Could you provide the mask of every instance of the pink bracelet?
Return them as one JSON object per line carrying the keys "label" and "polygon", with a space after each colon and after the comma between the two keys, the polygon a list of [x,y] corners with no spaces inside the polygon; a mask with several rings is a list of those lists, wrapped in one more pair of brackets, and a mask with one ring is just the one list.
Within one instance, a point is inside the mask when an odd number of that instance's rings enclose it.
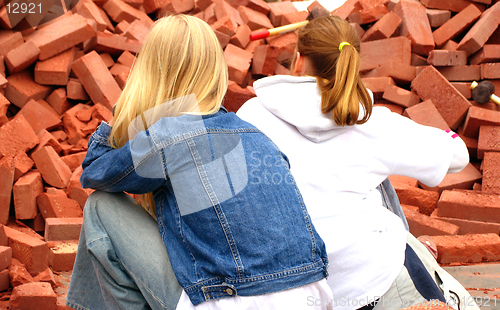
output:
{"label": "pink bracelet", "polygon": [[[459,135],[455,133],[452,133],[454,134],[450,136],[454,139],[458,137],[459,137]],[[452,131],[448,129],[444,131],[446,132],[447,133],[453,132]]]}

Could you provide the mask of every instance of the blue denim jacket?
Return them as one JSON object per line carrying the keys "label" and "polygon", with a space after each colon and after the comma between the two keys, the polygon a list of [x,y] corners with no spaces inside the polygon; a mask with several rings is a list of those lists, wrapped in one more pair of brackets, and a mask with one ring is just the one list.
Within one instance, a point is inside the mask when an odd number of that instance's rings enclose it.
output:
{"label": "blue denim jacket", "polygon": [[252,125],[240,119],[234,114],[222,109],[215,114],[202,116],[190,115],[162,118],[147,129],[140,132],[121,149],[111,149],[108,139],[111,127],[103,122],[89,140],[89,148],[83,164],[84,170],[81,177],[82,187],[111,192],[124,191],[137,194],[153,192],[156,205],[159,229],[170,258],[176,277],[194,305],[208,300],[239,295],[246,296],[270,293],[309,284],[327,277],[327,255],[323,241],[315,231],[301,196],[290,173],[287,159],[269,138]]}

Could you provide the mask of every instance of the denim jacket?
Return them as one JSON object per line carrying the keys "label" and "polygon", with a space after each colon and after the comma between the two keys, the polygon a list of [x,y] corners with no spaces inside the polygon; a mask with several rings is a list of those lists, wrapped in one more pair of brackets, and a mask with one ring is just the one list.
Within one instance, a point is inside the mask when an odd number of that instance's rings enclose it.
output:
{"label": "denim jacket", "polygon": [[81,179],[82,187],[111,192],[123,191],[137,194],[153,192],[156,205],[159,229],[177,278],[194,305],[208,300],[239,295],[244,296],[265,294],[301,286],[321,280],[327,276],[327,255],[323,241],[314,229],[301,196],[290,173],[287,159],[269,138],[252,125],[221,108],[217,113],[203,116],[191,115],[161,118],[146,130],[141,131],[123,147],[118,149],[111,148],[108,139],[112,127],[103,122],[90,139]]}

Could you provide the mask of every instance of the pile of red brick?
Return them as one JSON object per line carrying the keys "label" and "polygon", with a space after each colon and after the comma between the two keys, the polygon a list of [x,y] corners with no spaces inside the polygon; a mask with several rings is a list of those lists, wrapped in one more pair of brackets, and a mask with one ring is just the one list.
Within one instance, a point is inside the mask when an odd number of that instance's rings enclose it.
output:
{"label": "pile of red brick", "polygon": [[[0,12],[0,226],[0,290],[11,297],[0,298],[13,309],[64,309],[64,299],[53,292],[59,284],[57,273],[72,270],[82,218],[82,209],[91,190],[83,189],[79,181],[89,136],[102,120],[109,121],[112,116],[111,109],[125,84],[135,57],[156,17],[170,13],[188,13],[205,20],[211,25],[224,49],[231,79],[225,106],[233,112],[254,95],[252,84],[256,79],[272,74],[289,74],[286,61],[293,55],[297,34],[293,32],[259,41],[249,41],[251,31],[279,26],[304,20],[309,12],[299,10],[289,1],[268,3],[257,0],[81,0],[72,10],[38,27],[21,30],[12,27],[2,0]],[[470,263],[500,260],[500,108],[491,102],[480,106],[471,99],[471,81],[491,80],[500,94],[500,2],[496,0],[348,0],[333,12],[351,22],[361,37],[362,70],[364,82],[374,93],[377,105],[383,105],[422,124],[457,131],[469,147],[471,162],[464,171],[449,176],[436,188],[429,188],[408,177],[392,176],[392,181],[405,208],[412,232],[416,235],[433,235],[437,243],[440,263]],[[321,4],[313,2],[308,10]]]}

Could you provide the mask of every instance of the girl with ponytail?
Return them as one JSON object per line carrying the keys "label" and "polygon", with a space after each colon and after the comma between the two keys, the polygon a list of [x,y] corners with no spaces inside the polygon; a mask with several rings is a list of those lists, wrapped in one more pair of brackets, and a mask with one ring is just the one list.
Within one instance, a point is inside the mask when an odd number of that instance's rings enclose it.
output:
{"label": "girl with ponytail", "polygon": [[[463,287],[441,268],[427,249],[405,229],[404,215],[394,215],[401,209],[394,190],[386,178],[391,175],[402,175],[414,178],[431,187],[439,184],[447,174],[461,171],[469,162],[468,151],[463,141],[453,132],[420,125],[383,107],[373,107],[372,93],[364,85],[359,72],[360,62],[360,41],[355,30],[347,21],[335,16],[325,16],[312,19],[298,31],[298,39],[291,69],[293,76],[281,75],[266,77],[254,82],[256,97],[249,100],[238,110],[237,115],[256,126],[272,139],[289,158],[292,172],[310,213],[313,223],[325,242],[329,259],[329,283],[334,297],[332,303],[334,309],[399,309],[431,300],[436,300],[453,302],[449,288],[463,301],[471,297]],[[479,309],[470,303],[462,303],[459,309]],[[382,182],[390,187],[380,188]]]}

